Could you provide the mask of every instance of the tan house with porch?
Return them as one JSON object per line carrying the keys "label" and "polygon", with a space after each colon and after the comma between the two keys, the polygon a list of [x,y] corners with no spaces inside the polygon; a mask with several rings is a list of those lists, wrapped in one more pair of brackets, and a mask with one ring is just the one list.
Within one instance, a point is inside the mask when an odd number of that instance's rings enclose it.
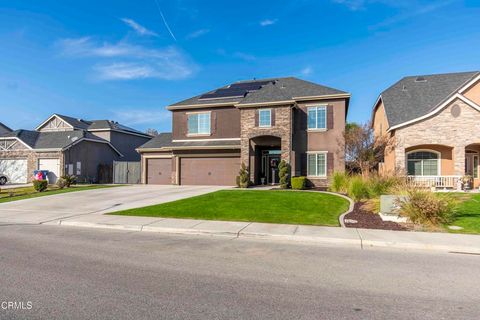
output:
{"label": "tan house with porch", "polygon": [[381,173],[405,173],[410,181],[419,185],[441,188],[456,188],[460,179],[465,176],[471,176],[470,187],[480,187],[479,168],[480,138],[480,72],[457,73],[405,77],[380,94],[374,106],[372,117],[372,124],[376,136],[386,135],[393,138],[395,142],[394,147],[387,151],[379,169]]}

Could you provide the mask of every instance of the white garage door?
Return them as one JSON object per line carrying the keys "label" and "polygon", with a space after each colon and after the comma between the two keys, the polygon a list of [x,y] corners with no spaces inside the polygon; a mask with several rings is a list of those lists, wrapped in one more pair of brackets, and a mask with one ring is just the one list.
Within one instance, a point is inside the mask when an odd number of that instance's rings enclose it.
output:
{"label": "white garage door", "polygon": [[48,176],[48,180],[50,184],[55,184],[59,176],[60,168],[60,164],[59,159],[39,159],[38,162],[38,170],[47,170],[49,171]]}
{"label": "white garage door", "polygon": [[27,183],[28,178],[27,171],[27,159],[0,159],[0,174],[6,175],[9,183]]}

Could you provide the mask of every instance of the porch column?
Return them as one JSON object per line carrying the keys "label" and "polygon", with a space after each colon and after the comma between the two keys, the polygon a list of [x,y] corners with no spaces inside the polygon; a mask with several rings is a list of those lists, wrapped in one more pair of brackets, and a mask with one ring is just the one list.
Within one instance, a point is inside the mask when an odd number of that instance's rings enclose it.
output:
{"label": "porch column", "polygon": [[461,146],[456,146],[453,151],[454,153],[454,174],[457,175],[461,176],[465,175],[465,146],[463,145]]}

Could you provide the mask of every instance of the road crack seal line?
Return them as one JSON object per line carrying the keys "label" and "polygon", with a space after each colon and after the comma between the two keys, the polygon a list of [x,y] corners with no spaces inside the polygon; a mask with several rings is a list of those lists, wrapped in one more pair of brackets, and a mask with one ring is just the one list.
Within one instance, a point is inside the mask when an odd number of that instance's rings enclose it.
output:
{"label": "road crack seal line", "polygon": [[356,233],[357,231],[358,237],[359,235],[361,249],[363,250],[363,240],[358,230],[358,228],[355,228]]}
{"label": "road crack seal line", "polygon": [[237,232],[237,238],[241,237],[240,236],[240,233],[246,228],[252,224],[252,222],[249,223],[244,227]]}

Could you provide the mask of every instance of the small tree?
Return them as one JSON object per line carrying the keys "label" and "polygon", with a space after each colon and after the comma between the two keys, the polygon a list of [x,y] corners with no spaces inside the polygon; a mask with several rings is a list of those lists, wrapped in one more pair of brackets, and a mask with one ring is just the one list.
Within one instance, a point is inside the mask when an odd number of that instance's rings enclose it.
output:
{"label": "small tree", "polygon": [[281,160],[278,167],[279,169],[279,174],[280,186],[282,189],[286,189],[289,187],[290,183],[290,166],[285,160]]}
{"label": "small tree", "polygon": [[346,125],[344,134],[345,146],[345,157],[347,166],[352,170],[360,172],[366,178],[372,170],[377,167],[380,162],[382,162],[386,152],[392,150],[394,142],[394,139],[388,135],[379,136],[375,136],[373,128],[370,123],[362,125],[354,123],[350,123]]}
{"label": "small tree", "polygon": [[241,165],[241,168],[239,172],[239,176],[237,177],[238,185],[241,188],[248,188],[250,184],[250,179],[249,172],[245,164],[243,162]]}

